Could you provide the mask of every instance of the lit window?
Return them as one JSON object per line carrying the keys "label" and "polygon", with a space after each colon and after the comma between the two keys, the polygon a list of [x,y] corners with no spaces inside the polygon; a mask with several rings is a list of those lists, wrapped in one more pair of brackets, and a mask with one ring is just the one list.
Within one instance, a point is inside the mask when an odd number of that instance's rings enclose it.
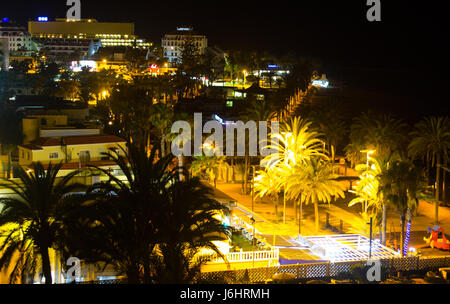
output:
{"label": "lit window", "polygon": [[58,159],[58,156],[59,158],[58,152],[54,152],[49,154],[49,159]]}

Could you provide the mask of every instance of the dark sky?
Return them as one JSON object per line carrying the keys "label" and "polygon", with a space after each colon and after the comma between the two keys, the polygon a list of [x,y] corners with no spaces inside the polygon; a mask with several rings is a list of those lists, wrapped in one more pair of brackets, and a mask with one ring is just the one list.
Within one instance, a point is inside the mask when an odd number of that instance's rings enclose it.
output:
{"label": "dark sky", "polygon": [[[196,1],[162,0],[139,1],[82,0],[82,18],[94,18],[100,21],[127,21],[136,23],[136,32],[152,41],[160,42],[162,35],[180,25],[192,25],[197,31],[207,35],[210,45],[217,45],[225,49],[264,49],[278,53],[293,51],[300,55],[318,57],[323,63],[323,72],[347,79],[381,89],[394,89],[424,98],[437,99],[441,103],[448,100],[446,89],[448,81],[448,51],[445,47],[449,42],[447,11],[443,0],[412,1],[408,0],[382,0],[382,21],[369,23],[366,19],[367,0],[317,0],[227,1]],[[64,0],[44,0],[20,1],[2,1],[0,15],[22,22],[38,16],[65,17],[67,8]]]}

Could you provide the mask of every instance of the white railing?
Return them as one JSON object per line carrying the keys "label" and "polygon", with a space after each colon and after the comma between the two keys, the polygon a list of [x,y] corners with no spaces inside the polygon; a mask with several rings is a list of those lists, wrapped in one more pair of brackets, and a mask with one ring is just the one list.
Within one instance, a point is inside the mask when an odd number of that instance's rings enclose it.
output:
{"label": "white railing", "polygon": [[[275,248],[275,249],[267,251],[255,251],[235,252],[229,253],[225,255],[226,258],[229,263],[238,262],[266,261],[270,260],[274,260],[279,261],[279,249]],[[214,256],[208,263],[224,263],[224,259],[218,256]]]}

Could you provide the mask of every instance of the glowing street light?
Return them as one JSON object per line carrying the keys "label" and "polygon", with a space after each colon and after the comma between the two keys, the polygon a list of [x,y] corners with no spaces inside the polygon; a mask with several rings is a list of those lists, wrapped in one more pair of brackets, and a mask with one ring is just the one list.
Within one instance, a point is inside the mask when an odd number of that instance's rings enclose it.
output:
{"label": "glowing street light", "polygon": [[[375,150],[363,150],[359,152],[366,153],[366,158],[367,160],[366,165],[368,169],[369,167],[369,162],[370,154],[372,154],[376,152]],[[363,212],[366,212],[367,211],[366,207],[367,209],[367,202],[365,199],[363,207]]]}

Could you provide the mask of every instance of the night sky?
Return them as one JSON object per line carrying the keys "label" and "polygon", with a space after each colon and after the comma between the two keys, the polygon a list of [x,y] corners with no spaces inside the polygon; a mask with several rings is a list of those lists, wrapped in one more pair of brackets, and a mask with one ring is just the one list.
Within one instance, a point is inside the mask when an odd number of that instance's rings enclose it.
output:
{"label": "night sky", "polygon": [[[369,23],[366,19],[366,0],[308,0],[286,1],[282,0],[264,1],[181,1],[177,0],[135,1],[82,0],[82,18],[94,18],[100,21],[127,21],[136,23],[136,33],[152,41],[160,42],[164,33],[174,30],[178,25],[191,25],[209,38],[209,45],[216,45],[225,50],[231,49],[266,50],[280,54],[292,51],[300,55],[316,57],[322,61],[322,72],[351,85],[370,88],[411,97],[411,102],[420,103],[425,99],[435,107],[444,107],[447,100],[448,72],[448,50],[444,46],[449,43],[448,24],[445,19],[446,15],[445,1],[382,0],[382,21]],[[0,14],[23,23],[38,16],[65,17],[67,8],[64,0],[36,0],[32,1],[2,1]]]}

